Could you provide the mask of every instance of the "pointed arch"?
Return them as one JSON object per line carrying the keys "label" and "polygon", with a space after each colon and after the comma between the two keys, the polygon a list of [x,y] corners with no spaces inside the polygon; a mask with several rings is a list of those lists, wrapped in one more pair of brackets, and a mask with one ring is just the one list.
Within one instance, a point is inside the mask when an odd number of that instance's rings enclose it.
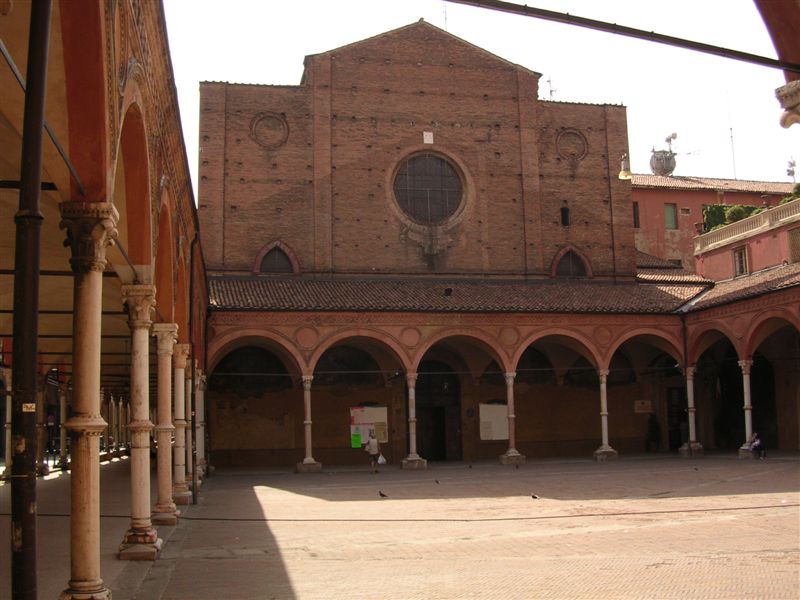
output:
{"label": "pointed arch", "polygon": [[172,227],[172,214],[170,208],[171,203],[165,200],[162,204],[159,214],[158,227],[158,237],[156,255],[154,280],[156,287],[156,309],[159,317],[170,323],[175,321],[174,270],[175,258],[174,241]]}
{"label": "pointed arch", "polygon": [[[295,253],[290,246],[279,240],[273,240],[263,246],[257,255],[252,265],[251,274],[270,273],[291,273],[296,275],[300,273],[300,267],[299,262]],[[288,267],[292,270],[278,271],[265,271],[263,267],[264,259],[276,252],[282,253],[288,263]]]}
{"label": "pointed arch", "polygon": [[561,248],[554,258],[551,265],[551,277],[593,277],[593,273],[590,260],[581,250],[572,244],[568,244]]}

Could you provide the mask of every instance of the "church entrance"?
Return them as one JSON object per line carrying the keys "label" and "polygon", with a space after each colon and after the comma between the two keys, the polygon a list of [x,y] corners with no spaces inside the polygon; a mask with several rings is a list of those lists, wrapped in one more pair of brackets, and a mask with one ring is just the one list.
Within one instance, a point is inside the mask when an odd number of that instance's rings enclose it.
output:
{"label": "church entrance", "polygon": [[439,361],[431,360],[422,362],[419,368],[416,386],[417,443],[419,455],[430,461],[462,460],[462,443],[460,397],[460,389],[458,377],[447,364]]}

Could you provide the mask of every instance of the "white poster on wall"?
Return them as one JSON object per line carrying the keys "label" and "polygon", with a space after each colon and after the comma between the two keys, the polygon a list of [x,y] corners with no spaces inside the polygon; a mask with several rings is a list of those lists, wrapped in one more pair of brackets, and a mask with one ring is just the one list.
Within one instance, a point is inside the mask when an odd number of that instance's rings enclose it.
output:
{"label": "white poster on wall", "polygon": [[506,404],[482,404],[479,404],[480,430],[480,436],[481,440],[508,440],[508,412]]}
{"label": "white poster on wall", "polygon": [[377,440],[381,443],[388,443],[388,412],[387,407],[379,407],[350,407],[350,423],[351,447],[357,448],[365,443],[368,438],[370,431],[373,431]]}

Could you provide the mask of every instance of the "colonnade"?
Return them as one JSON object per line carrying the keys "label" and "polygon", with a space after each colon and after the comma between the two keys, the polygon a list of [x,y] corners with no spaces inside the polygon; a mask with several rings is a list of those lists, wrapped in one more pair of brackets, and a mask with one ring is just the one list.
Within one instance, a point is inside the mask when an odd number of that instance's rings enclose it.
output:
{"label": "colonnade", "polygon": [[[402,469],[424,469],[427,465],[426,459],[417,453],[416,386],[418,373],[408,372],[406,376],[408,420],[408,454],[401,462]],[[594,451],[594,457],[598,462],[618,457],[618,452],[610,445],[609,436],[608,384],[609,369],[598,369],[599,387],[600,446]],[[297,464],[297,470],[301,472],[319,471],[322,465],[313,458],[312,419],[312,389],[313,375],[302,375],[304,417],[304,444],[305,452],[303,461]],[[683,368],[686,385],[688,431],[688,438],[679,449],[680,455],[685,457],[702,455],[704,448],[697,438],[696,413],[694,393],[694,377],[696,370],[695,365]],[[516,372],[503,373],[505,381],[508,429],[508,449],[499,458],[500,464],[523,464],[526,458],[516,449],[516,425],[514,384]],[[746,438],[739,451],[741,456],[750,456],[749,444],[752,434],[752,412],[750,374],[753,360],[743,360],[738,363],[742,371],[744,398],[743,414]]]}

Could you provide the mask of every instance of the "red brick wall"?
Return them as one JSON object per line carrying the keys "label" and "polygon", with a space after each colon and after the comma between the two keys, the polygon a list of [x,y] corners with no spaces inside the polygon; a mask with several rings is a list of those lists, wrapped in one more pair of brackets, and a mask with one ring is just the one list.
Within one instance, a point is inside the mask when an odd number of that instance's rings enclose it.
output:
{"label": "red brick wall", "polygon": [[[554,256],[565,244],[573,244],[590,259],[595,275],[634,275],[634,252],[629,183],[616,179],[619,156],[628,147],[624,107],[537,102],[538,75],[498,58],[422,22],[388,34],[307,59],[303,85],[292,87],[203,84],[201,88],[201,120],[200,213],[209,268],[247,272],[263,244],[279,239],[296,253],[302,272],[495,275],[549,274]],[[424,236],[409,225],[393,199],[393,173],[402,157],[421,149],[448,155],[462,172],[467,192],[464,210],[444,232],[439,232],[436,253],[423,252]],[[267,150],[250,137],[252,117],[264,111],[285,115],[289,133],[285,145]],[[577,162],[562,158],[576,142],[587,151]],[[566,201],[571,211],[572,225],[560,227],[560,209]],[[434,144],[423,144],[423,132],[433,132]],[[556,144],[560,133],[568,130],[567,143]]]}

